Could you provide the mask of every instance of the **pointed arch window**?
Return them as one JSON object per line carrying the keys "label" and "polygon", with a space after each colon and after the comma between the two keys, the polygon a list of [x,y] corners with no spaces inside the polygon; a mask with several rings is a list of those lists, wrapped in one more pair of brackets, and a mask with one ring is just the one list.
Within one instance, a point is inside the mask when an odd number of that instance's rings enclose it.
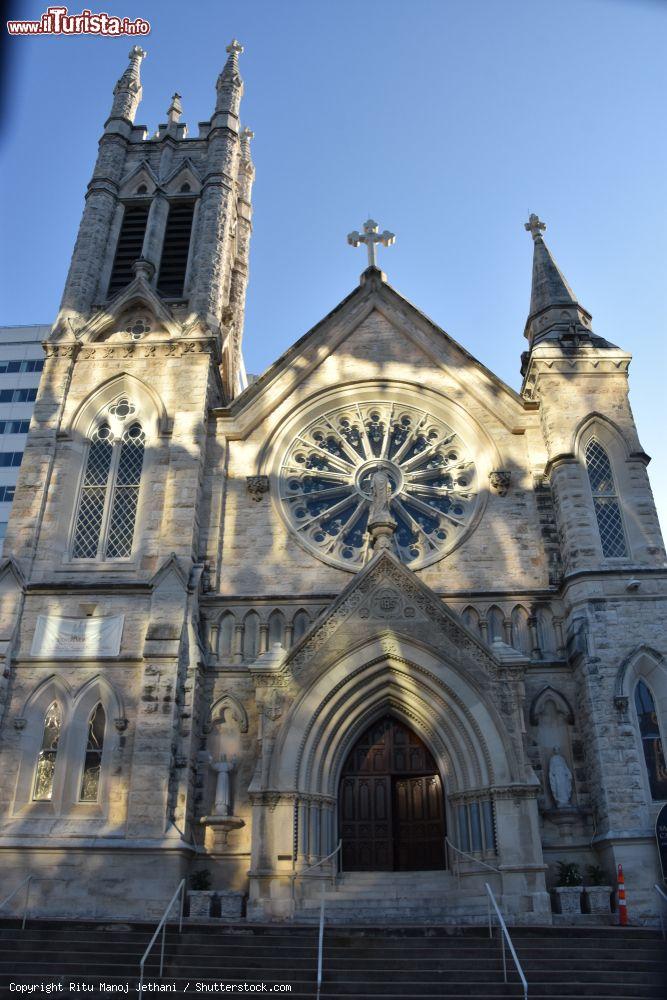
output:
{"label": "pointed arch window", "polygon": [[94,802],[98,800],[106,717],[102,704],[98,703],[89,717],[83,772],[79,800],[83,802]]}
{"label": "pointed arch window", "polygon": [[651,795],[654,800],[667,800],[667,766],[659,726],[655,702],[651,691],[643,680],[639,680],[635,689],[635,703]]}
{"label": "pointed arch window", "polygon": [[603,554],[607,559],[627,556],[627,548],[623,524],[610,461],[605,450],[596,439],[592,438],[586,447],[585,458],[602,548]]}
{"label": "pointed arch window", "polygon": [[62,710],[55,700],[48,708],[45,716],[41,748],[37,760],[32,797],[34,801],[50,801],[52,797],[56,762],[62,727]]}
{"label": "pointed arch window", "polygon": [[[76,519],[72,556],[76,559],[112,559],[125,558],[131,555],[145,444],[145,434],[140,423],[135,421],[123,431],[119,438],[114,439],[109,423],[103,422],[95,430],[90,441]],[[123,420],[134,411],[134,405],[122,398],[111,408],[118,419]]]}

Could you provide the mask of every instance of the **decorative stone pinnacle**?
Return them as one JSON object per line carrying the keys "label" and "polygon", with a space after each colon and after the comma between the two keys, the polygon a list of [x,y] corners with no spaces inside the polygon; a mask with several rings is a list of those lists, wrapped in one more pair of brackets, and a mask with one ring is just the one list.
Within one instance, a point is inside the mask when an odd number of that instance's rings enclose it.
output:
{"label": "decorative stone pinnacle", "polygon": [[547,229],[545,222],[544,224],[535,213],[531,213],[528,222],[524,224],[524,228],[531,233],[533,240],[541,239],[541,233]]}
{"label": "decorative stone pinnacle", "polygon": [[244,48],[237,39],[233,39],[230,43],[226,48],[227,53],[231,55],[235,54],[238,55],[242,54],[244,52]]}
{"label": "decorative stone pinnacle", "polygon": [[380,233],[378,224],[373,220],[369,218],[363,225],[363,235],[356,231],[351,232],[347,237],[348,244],[357,247],[362,244],[366,245],[368,256],[368,267],[377,267],[377,245],[380,243],[386,247],[393,245],[396,239],[395,235],[387,230]]}
{"label": "decorative stone pinnacle", "polygon": [[167,112],[168,119],[170,123],[178,123],[182,115],[181,95],[177,93],[173,93],[172,100]]}
{"label": "decorative stone pinnacle", "polygon": [[155,266],[148,260],[142,257],[135,259],[132,265],[135,277],[144,279],[147,283],[151,281],[155,273]]}

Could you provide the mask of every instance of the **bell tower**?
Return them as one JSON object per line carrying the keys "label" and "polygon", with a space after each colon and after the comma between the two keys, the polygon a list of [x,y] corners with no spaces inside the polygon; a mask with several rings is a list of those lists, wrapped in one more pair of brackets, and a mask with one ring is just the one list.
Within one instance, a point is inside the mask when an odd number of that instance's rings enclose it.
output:
{"label": "bell tower", "polygon": [[104,128],[60,308],[53,332],[54,340],[78,338],[94,318],[109,312],[138,277],[142,277],[173,319],[188,335],[211,336],[216,340],[224,400],[229,401],[246,385],[242,341],[252,217],[251,197],[254,172],[249,145],[254,133],[240,125],[240,108],[243,86],[238,63],[243,47],[234,39],[227,48],[227,61],[216,83],[216,102],[211,119],[200,123],[197,136],[191,136],[182,118],[181,94],[173,94],[165,121],[153,135],[135,121],[142,94],[141,67],[146,54],[138,45],[131,48],[128,66],[114,87],[112,107]]}

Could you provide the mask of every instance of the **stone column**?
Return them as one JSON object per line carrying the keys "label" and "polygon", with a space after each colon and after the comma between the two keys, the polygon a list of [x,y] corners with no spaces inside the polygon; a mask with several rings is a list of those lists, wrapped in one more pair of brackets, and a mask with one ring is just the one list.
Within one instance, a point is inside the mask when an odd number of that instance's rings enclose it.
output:
{"label": "stone column", "polygon": [[542,657],[537,627],[537,620],[535,616],[530,616],[528,620],[528,624],[530,632],[532,647],[532,657],[540,660]]}
{"label": "stone column", "polygon": [[162,249],[169,210],[169,203],[166,197],[160,192],[156,192],[150,206],[146,230],[142,248],[142,256],[153,264],[155,268],[154,282],[156,283],[160,264]]}
{"label": "stone column", "polygon": [[259,628],[259,655],[267,652],[268,648],[268,642],[269,628],[267,623],[260,623]]}
{"label": "stone column", "polygon": [[235,663],[241,663],[243,660],[243,638],[244,628],[243,624],[236,624],[234,627],[232,655],[232,661]]}

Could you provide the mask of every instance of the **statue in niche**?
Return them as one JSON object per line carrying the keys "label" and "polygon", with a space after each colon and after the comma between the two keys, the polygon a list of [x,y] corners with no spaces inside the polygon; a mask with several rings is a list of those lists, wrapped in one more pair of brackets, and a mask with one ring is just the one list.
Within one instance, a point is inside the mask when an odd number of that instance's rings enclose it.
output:
{"label": "statue in niche", "polygon": [[215,816],[219,816],[226,817],[232,815],[231,788],[231,778],[234,767],[234,760],[229,761],[223,758],[219,762],[210,764],[211,768],[217,775],[214,808],[213,812]]}
{"label": "statue in niche", "polygon": [[565,808],[571,805],[573,785],[573,778],[572,773],[565,759],[560,752],[560,746],[555,745],[549,762],[548,775],[549,785],[556,807],[560,809]]}

